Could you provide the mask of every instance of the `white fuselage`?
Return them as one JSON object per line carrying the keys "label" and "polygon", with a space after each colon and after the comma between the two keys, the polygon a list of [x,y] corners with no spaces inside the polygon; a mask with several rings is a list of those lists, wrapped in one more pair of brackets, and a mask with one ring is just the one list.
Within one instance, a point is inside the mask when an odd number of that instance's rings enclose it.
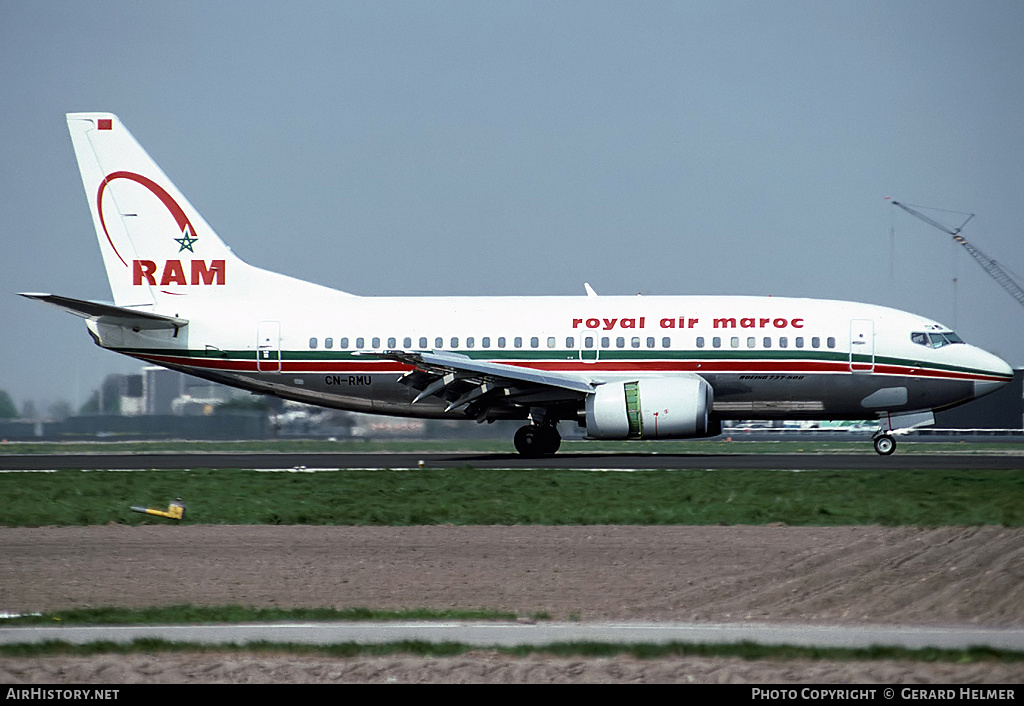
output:
{"label": "white fuselage", "polygon": [[880,413],[935,409],[963,402],[1004,383],[1012,372],[996,357],[963,342],[935,347],[914,342],[912,334],[947,331],[941,325],[918,316],[879,306],[837,301],[764,297],[661,296],[605,297],[430,297],[364,298],[317,288],[316,301],[300,302],[291,297],[238,304],[221,313],[206,303],[202,315],[192,315],[184,301],[179,315],[190,320],[187,330],[173,338],[168,332],[125,334],[115,343],[101,336],[101,344],[139,358],[249,389],[336,408],[425,417],[451,416],[442,400],[430,398],[411,403],[417,394],[398,380],[411,366],[372,355],[387,350],[443,350],[461,353],[474,359],[578,375],[595,382],[697,374],[714,388],[713,414],[721,419],[870,418]]}

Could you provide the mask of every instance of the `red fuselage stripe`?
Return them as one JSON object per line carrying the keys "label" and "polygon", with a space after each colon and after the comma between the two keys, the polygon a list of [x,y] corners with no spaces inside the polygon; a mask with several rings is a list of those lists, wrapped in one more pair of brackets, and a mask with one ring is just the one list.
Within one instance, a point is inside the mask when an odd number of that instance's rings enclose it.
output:
{"label": "red fuselage stripe", "polygon": [[[684,361],[673,360],[631,361],[598,361],[594,363],[585,363],[578,360],[560,361],[494,361],[529,369],[581,373],[598,372],[733,373],[767,374],[774,373],[801,374],[850,373],[849,363],[837,361]],[[268,361],[258,370],[256,360],[204,359],[166,355],[139,355],[138,357],[152,362],[210,370],[250,372],[274,372],[291,373],[401,373],[413,369],[412,366],[393,361]],[[931,368],[883,364],[876,364],[872,372],[885,375],[984,381],[1008,381],[1007,377],[982,373],[950,371]]]}

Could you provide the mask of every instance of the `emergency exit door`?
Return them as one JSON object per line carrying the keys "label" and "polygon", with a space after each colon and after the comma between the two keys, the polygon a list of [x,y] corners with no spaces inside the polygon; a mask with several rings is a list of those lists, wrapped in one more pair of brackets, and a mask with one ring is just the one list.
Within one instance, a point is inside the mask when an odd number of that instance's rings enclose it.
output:
{"label": "emergency exit door", "polygon": [[280,333],[280,324],[276,321],[265,321],[259,323],[257,337],[257,370],[261,372],[280,372],[281,368]]}
{"label": "emergency exit door", "polygon": [[850,327],[850,342],[849,365],[851,372],[872,372],[874,368],[874,327],[873,320],[851,320]]}

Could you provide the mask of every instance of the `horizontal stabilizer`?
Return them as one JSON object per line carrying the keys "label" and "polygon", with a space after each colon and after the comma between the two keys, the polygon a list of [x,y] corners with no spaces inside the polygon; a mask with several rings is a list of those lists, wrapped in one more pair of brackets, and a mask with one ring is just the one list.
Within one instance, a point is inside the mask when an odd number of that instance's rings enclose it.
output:
{"label": "horizontal stabilizer", "polygon": [[162,329],[177,330],[187,325],[189,320],[125,308],[103,303],[76,299],[57,295],[37,293],[20,293],[21,296],[51,304],[82,318],[100,321],[104,323],[128,327],[139,330],[158,330]]}

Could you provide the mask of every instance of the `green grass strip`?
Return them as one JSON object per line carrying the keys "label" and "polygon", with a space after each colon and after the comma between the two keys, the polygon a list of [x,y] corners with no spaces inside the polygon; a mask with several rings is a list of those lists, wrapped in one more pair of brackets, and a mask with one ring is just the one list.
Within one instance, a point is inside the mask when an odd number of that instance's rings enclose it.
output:
{"label": "green grass strip", "polygon": [[[519,617],[515,613],[480,610],[435,610],[425,609],[399,610],[373,610],[359,607],[346,609],[320,608],[257,608],[234,605],[217,606],[177,605],[173,606],[158,606],[136,609],[112,607],[68,610],[34,615],[23,615],[0,620],[0,627],[16,626],[189,624],[316,621],[323,622],[432,620],[437,621],[463,620],[474,621],[516,621]],[[546,614],[529,616],[535,620],[549,619]]]}
{"label": "green grass strip", "polygon": [[434,643],[418,641],[405,641],[381,644],[340,643],[331,645],[315,646],[301,644],[260,642],[240,646],[234,644],[208,645],[168,642],[154,638],[125,643],[100,642],[78,645],[58,641],[0,646],[0,656],[30,658],[111,654],[186,653],[276,655],[307,655],[342,658],[401,655],[428,657],[449,657],[484,651],[519,657],[542,655],[561,657],[606,657],[631,656],[640,659],[695,657],[736,658],[747,660],[787,660],[884,661],[899,660],[953,663],[1002,662],[1014,663],[1024,661],[1024,653],[984,648],[972,648],[961,650],[938,649],[872,648],[858,649],[769,646],[746,643],[722,645],[671,643],[663,644],[558,643],[540,646],[500,647],[482,647],[453,642]]}
{"label": "green grass strip", "polygon": [[177,521],[131,512],[132,505],[166,509],[171,499],[182,497],[188,508],[182,524],[285,525],[571,525],[622,524],[637,525],[782,524],[798,526],[865,525],[1024,525],[1024,470],[971,470],[967,461],[965,470],[849,471],[690,470],[607,473],[558,470],[479,470],[467,468],[396,471],[339,471],[312,473],[270,473],[247,470],[167,470],[148,472],[100,472],[60,471],[52,473],[0,474],[0,525],[15,527],[118,524],[173,524]]}

